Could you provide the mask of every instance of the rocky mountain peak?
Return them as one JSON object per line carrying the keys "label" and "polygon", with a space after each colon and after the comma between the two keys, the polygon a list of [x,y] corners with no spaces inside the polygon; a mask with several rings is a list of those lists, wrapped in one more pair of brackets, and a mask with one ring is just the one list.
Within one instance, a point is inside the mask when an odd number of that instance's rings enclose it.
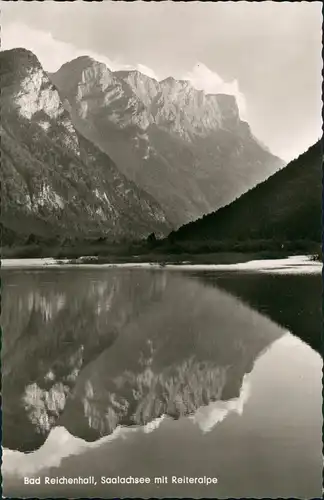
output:
{"label": "rocky mountain peak", "polygon": [[73,73],[78,75],[79,78],[83,71],[94,66],[101,64],[89,56],[80,56],[76,58],[63,64],[60,69],[60,72],[63,73],[69,68],[69,71],[73,70]]}
{"label": "rocky mountain peak", "polygon": [[174,88],[187,88],[189,87],[193,89],[194,88],[191,83],[187,80],[178,80],[171,76],[168,77],[160,81],[160,85],[161,87]]}
{"label": "rocky mountain peak", "polygon": [[131,80],[140,82],[144,82],[149,80],[158,83],[158,80],[147,75],[143,73],[136,69],[132,69],[130,70],[122,70],[114,71],[114,74],[119,78],[126,80]]}
{"label": "rocky mountain peak", "polygon": [[158,81],[136,70],[111,72],[104,64],[81,59],[87,67],[80,72],[74,68],[81,63],[76,60],[65,65],[51,77],[60,92],[61,98],[69,101],[73,123],[89,139],[113,157],[123,173],[157,199],[166,212],[170,221],[177,226],[218,208],[231,201],[258,182],[263,180],[284,164],[264,148],[254,137],[248,125],[241,121],[236,99],[233,95],[213,94],[194,88],[190,82],[169,77]]}
{"label": "rocky mountain peak", "polygon": [[[64,82],[67,94],[74,91],[79,87],[85,87],[85,89],[80,91],[80,97],[81,99],[86,92],[91,92],[93,87],[104,90],[107,88],[113,79],[113,74],[109,68],[104,64],[95,60],[88,56],[81,56],[73,60],[64,64],[56,74],[50,74],[50,76],[55,83],[59,88]],[[90,86],[90,81],[91,83],[91,89]]]}
{"label": "rocky mountain peak", "polygon": [[118,71],[113,73],[117,78],[126,83],[127,87],[123,87],[127,92],[126,88],[142,102],[146,106],[150,106],[153,100],[157,95],[159,91],[160,86],[158,81],[144,74],[137,70],[131,70],[127,71]]}
{"label": "rocky mountain peak", "polygon": [[5,73],[14,72],[16,79],[20,75],[24,73],[24,71],[30,70],[33,68],[41,68],[41,65],[36,55],[29,50],[24,48],[17,48],[13,49],[1,51],[1,67],[0,71],[2,77]]}
{"label": "rocky mountain peak", "polygon": [[[5,51],[0,53],[1,70],[1,81],[3,104],[13,105],[19,109],[20,114],[30,119],[41,108],[50,116],[57,114],[61,111],[59,103],[60,99],[58,93],[42,68],[37,58],[31,52],[24,49],[15,49],[11,51]],[[11,98],[6,103],[6,95]]]}
{"label": "rocky mountain peak", "polygon": [[[1,94],[1,134],[3,203],[2,220],[8,228],[22,233],[30,231],[34,234],[63,234],[86,235],[91,234],[118,237],[125,234],[139,236],[147,235],[154,231],[163,233],[169,225],[161,208],[152,197],[139,188],[122,174],[109,156],[101,151],[80,134],[73,126],[70,114],[65,108],[57,89],[41,66],[36,57],[27,51],[14,51],[0,52],[1,76],[5,75],[5,82]],[[96,99],[96,88],[92,85],[90,90],[87,84],[89,77],[85,72],[98,70],[107,75],[112,74],[105,66],[82,59],[76,62],[83,67],[84,82],[79,82],[77,88],[78,95]],[[101,83],[96,86],[99,90],[99,103],[101,94],[106,98]]]}
{"label": "rocky mountain peak", "polygon": [[2,93],[1,98],[3,114],[18,111],[18,114],[24,119],[31,120],[49,134],[51,134],[55,127],[55,141],[61,141],[65,148],[72,150],[74,154],[78,154],[78,139],[69,115],[65,110],[62,103],[58,92],[47,74],[43,69],[37,57],[31,52],[25,49],[14,49],[0,53],[1,77],[4,73],[5,85],[2,85]]}
{"label": "rocky mountain peak", "polygon": [[97,62],[88,57],[80,57],[64,65],[52,78],[65,98],[72,100],[76,99],[80,105],[80,112],[85,120],[95,105],[97,112],[101,109],[101,115],[104,112],[107,119],[124,128],[129,125],[135,125],[144,130],[151,125],[166,127],[174,133],[178,134],[183,140],[191,140],[193,135],[206,135],[220,128],[232,128],[239,120],[239,113],[237,104],[234,96],[216,95],[208,95],[202,90],[195,89],[189,81],[169,77],[159,82],[137,70],[110,71],[105,64]]}

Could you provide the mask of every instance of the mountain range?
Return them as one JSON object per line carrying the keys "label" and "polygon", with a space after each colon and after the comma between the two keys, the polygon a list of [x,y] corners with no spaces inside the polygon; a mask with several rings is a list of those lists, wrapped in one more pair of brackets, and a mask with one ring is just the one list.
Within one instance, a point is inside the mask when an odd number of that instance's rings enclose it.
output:
{"label": "mountain range", "polygon": [[291,241],[304,240],[322,242],[321,222],[322,214],[322,181],[323,153],[321,141],[319,141],[296,159],[289,163],[286,167],[252,189],[233,202],[217,211],[186,225],[182,226],[177,232],[173,232],[169,235],[169,239],[174,242],[195,241],[205,241],[214,242],[228,240],[271,240]]}
{"label": "mountain range", "polygon": [[26,49],[15,49],[0,52],[1,105],[2,244],[13,244],[22,236],[34,235],[49,238],[105,238],[111,241],[145,238],[153,232],[174,242],[195,241],[290,240],[305,239],[313,241],[321,241],[321,182],[322,154],[320,141],[284,169],[282,162],[254,137],[248,124],[241,120],[235,98],[229,95],[210,95],[194,88],[189,82],[170,78],[159,82],[137,71],[112,71],[105,65],[85,56],[66,63],[55,74],[47,74],[34,54]]}
{"label": "mountain range", "polygon": [[170,77],[159,82],[137,71],[121,71],[113,72],[104,64],[85,56],[64,64],[56,73],[50,75],[77,130],[111,156],[123,173],[156,199],[163,209],[174,227],[178,227],[226,204],[282,167],[283,163],[253,136],[248,124],[240,119],[238,107],[235,98],[230,95],[211,95],[196,89],[188,81],[178,80]]}
{"label": "mountain range", "polygon": [[89,236],[102,235],[113,238],[147,236],[153,229],[165,235],[171,227],[162,209],[154,199],[121,173],[109,156],[94,145],[75,129],[68,113],[63,106],[56,89],[34,54],[23,48],[0,52],[1,104],[1,150],[2,216],[3,234],[29,234],[51,236]]}

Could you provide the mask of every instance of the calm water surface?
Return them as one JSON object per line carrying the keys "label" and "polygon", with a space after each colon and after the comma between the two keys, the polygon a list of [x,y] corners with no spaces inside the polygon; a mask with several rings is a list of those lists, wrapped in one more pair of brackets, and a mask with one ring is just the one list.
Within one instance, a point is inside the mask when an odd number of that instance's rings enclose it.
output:
{"label": "calm water surface", "polygon": [[[37,271],[3,271],[2,276],[2,305],[3,441],[4,453],[2,470],[4,495],[8,497],[143,497],[277,498],[282,497],[315,498],[322,494],[322,420],[320,336],[321,326],[321,275],[300,276],[235,273],[186,273],[158,270],[52,270]],[[45,477],[94,477],[95,485],[45,485]],[[101,484],[101,477],[147,477],[150,484]],[[172,484],[172,477],[217,478],[217,484]],[[41,478],[41,485],[24,485],[24,477]],[[156,477],[166,478],[159,484]]]}

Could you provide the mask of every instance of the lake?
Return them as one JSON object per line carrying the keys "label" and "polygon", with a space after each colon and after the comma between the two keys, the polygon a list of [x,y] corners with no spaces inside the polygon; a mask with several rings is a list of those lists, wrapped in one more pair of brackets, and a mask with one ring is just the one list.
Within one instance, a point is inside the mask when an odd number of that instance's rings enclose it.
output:
{"label": "lake", "polygon": [[[95,497],[110,498],[119,497],[276,498],[280,497],[309,498],[320,497],[322,493],[322,428],[321,275],[292,275],[251,272],[208,272],[132,269],[79,269],[7,270],[2,271],[2,337],[3,495],[9,497],[64,498]],[[38,480],[42,484],[24,484],[25,478]]]}

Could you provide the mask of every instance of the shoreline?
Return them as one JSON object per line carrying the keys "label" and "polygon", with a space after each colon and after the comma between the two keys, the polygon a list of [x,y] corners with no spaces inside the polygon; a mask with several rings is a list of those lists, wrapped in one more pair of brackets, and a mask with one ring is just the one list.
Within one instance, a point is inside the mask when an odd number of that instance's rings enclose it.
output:
{"label": "shoreline", "polygon": [[185,261],[177,263],[141,262],[111,263],[104,263],[96,262],[96,257],[81,257],[72,261],[68,259],[40,258],[18,259],[5,259],[1,260],[1,268],[9,270],[12,269],[20,270],[33,269],[69,269],[73,268],[90,269],[109,269],[113,268],[124,269],[150,269],[155,270],[160,269],[173,270],[222,271],[246,271],[280,273],[299,273],[308,274],[312,273],[317,274],[322,272],[322,262],[313,260],[311,256],[307,255],[295,255],[284,258],[270,259],[256,259],[244,262],[239,262],[227,264],[218,264],[196,263]]}

